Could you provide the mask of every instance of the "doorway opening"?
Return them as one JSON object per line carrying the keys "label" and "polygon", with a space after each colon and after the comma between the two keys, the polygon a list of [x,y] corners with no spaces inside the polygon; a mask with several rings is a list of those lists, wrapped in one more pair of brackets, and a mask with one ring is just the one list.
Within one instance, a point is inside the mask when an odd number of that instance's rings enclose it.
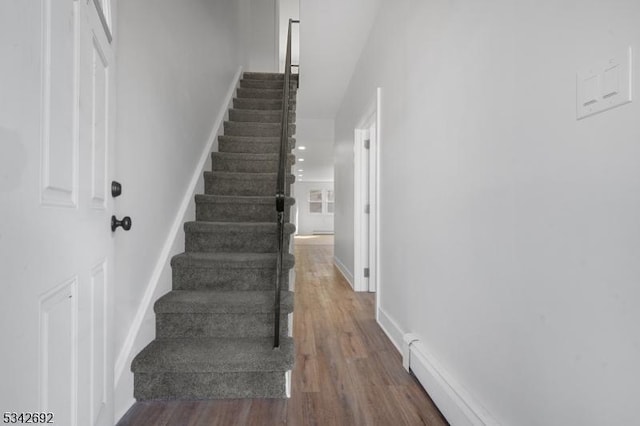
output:
{"label": "doorway opening", "polygon": [[380,141],[380,107],[381,89],[377,88],[375,97],[354,132],[354,275],[354,291],[378,292],[378,214],[379,210],[378,199],[378,156]]}

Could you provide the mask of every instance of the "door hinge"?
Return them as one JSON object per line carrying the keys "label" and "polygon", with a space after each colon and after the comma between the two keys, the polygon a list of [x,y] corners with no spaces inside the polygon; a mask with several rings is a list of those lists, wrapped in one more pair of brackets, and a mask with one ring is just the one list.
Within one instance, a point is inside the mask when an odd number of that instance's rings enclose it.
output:
{"label": "door hinge", "polygon": [[364,213],[366,214],[370,214],[370,204],[366,204],[364,207]]}
{"label": "door hinge", "polygon": [[364,268],[364,278],[369,278],[370,272],[369,267],[365,267],[367,268]]}
{"label": "door hinge", "polygon": [[364,148],[366,149],[370,149],[370,139],[365,139],[364,142]]}

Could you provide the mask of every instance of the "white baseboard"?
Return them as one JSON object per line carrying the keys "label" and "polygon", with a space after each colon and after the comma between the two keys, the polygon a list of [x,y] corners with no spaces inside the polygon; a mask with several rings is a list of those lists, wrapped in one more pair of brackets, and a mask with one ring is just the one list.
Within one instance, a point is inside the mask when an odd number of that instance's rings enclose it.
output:
{"label": "white baseboard", "polygon": [[348,269],[340,260],[340,259],[334,256],[334,263],[337,268],[341,273],[350,285],[353,289],[354,287],[354,279],[353,275]]}
{"label": "white baseboard", "polygon": [[[123,400],[130,401],[128,395],[132,395],[132,378],[122,381],[125,374],[133,375],[126,368],[131,362],[137,352],[155,337],[148,332],[143,336],[140,332],[146,317],[152,312],[152,308],[155,301],[154,297],[163,276],[169,266],[170,257],[178,253],[175,247],[177,238],[182,231],[187,212],[193,209],[194,197],[206,166],[210,162],[211,152],[217,149],[217,137],[223,130],[223,124],[228,111],[232,104],[234,95],[242,74],[242,67],[239,68],[230,85],[222,106],[215,120],[209,137],[190,181],[189,185],[180,205],[156,263],[152,274],[125,339],[116,359],[114,371],[115,391],[128,394]],[[129,407],[115,406],[115,412],[124,414]]]}
{"label": "white baseboard", "polygon": [[404,332],[393,319],[383,310],[378,308],[378,323],[402,355],[405,368],[410,369],[429,395],[443,415],[452,426],[495,426],[499,425],[481,404],[476,401],[439,363],[428,350],[424,342],[417,335]]}
{"label": "white baseboard", "polygon": [[403,334],[400,328],[394,320],[390,317],[387,314],[382,308],[378,307],[377,311],[378,315],[377,319],[380,326],[401,355],[403,353],[402,348],[402,342]]}
{"label": "white baseboard", "polygon": [[480,404],[458,383],[448,373],[429,352],[423,342],[417,340],[410,345],[410,358],[409,363],[411,370],[429,394],[432,399],[451,425],[486,426],[499,425],[490,415],[484,407]]}

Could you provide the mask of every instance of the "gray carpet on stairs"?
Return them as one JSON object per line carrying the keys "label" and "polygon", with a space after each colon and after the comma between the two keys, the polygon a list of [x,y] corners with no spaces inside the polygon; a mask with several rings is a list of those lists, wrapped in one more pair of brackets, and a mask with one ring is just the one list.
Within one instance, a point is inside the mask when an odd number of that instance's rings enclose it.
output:
{"label": "gray carpet on stairs", "polygon": [[[271,73],[244,73],[224,126],[225,134],[219,137],[219,151],[212,154],[212,170],[204,173],[205,193],[196,195],[196,221],[185,223],[185,252],[171,259],[173,289],[155,302],[156,338],[135,357],[131,366],[134,376],[134,395],[137,400],[164,399],[280,398],[286,396],[286,372],[292,369],[294,358],[293,339],[289,337],[288,315],[293,311],[293,295],[289,290],[288,272],[294,265],[294,257],[286,249],[281,310],[281,347],[273,350],[274,299],[277,241],[275,198],[278,158],[281,131],[283,75]],[[291,151],[294,147],[296,79],[294,75],[291,87],[288,165],[296,163]],[[289,220],[294,199],[287,196],[285,219]],[[287,168],[287,195],[295,178]],[[288,222],[285,226],[286,241],[296,229]]]}

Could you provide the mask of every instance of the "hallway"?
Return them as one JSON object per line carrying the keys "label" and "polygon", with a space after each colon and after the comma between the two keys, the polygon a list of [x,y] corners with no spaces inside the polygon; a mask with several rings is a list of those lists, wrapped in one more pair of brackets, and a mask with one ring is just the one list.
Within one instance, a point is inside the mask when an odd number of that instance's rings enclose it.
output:
{"label": "hallway", "polygon": [[312,239],[296,238],[296,286],[294,318],[294,335],[296,346],[296,362],[292,376],[292,394],[290,400],[237,400],[148,402],[136,403],[120,421],[118,426],[151,425],[221,425],[279,425],[286,424],[299,426],[316,425],[447,425],[446,421],[414,378],[405,372],[398,352],[376,323],[374,315],[375,295],[370,293],[354,293],[333,264],[333,246],[320,244]]}

